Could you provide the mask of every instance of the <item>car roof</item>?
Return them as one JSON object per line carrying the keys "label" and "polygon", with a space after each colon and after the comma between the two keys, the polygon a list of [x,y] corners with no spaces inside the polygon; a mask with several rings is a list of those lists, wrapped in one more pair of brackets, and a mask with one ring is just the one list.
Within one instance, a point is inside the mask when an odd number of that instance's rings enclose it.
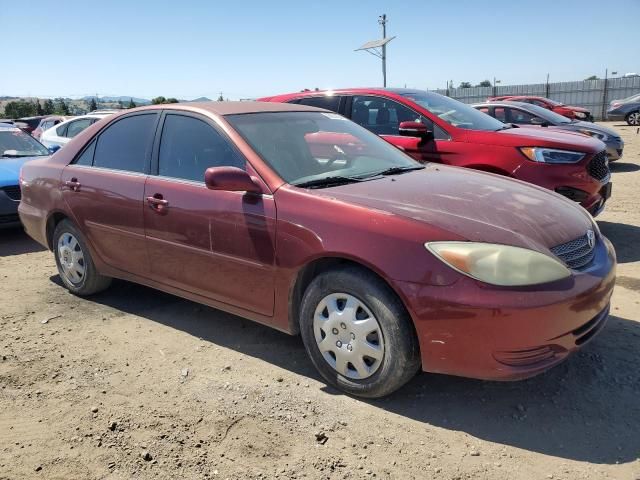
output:
{"label": "car roof", "polygon": [[270,112],[302,112],[306,111],[329,112],[329,110],[297,104],[291,104],[255,101],[235,101],[223,102],[212,101],[208,102],[190,102],[154,105],[150,106],[139,107],[135,109],[125,110],[125,112],[135,111],[156,110],[169,110],[200,111],[204,110],[221,116],[237,114],[263,113]]}
{"label": "car roof", "polygon": [[470,106],[476,107],[479,106],[514,106],[521,107],[524,109],[530,109],[531,105],[527,103],[523,102],[514,101],[506,100],[499,100],[495,101],[490,101],[475,103]]}

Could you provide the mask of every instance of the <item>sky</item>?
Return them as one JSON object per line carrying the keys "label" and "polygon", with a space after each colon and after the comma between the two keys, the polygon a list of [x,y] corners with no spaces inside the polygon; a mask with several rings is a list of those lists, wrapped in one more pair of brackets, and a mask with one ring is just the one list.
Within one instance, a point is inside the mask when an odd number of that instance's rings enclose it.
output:
{"label": "sky", "polygon": [[397,36],[388,46],[388,86],[432,89],[445,87],[447,81],[476,83],[496,77],[503,85],[544,82],[548,73],[552,82],[580,80],[592,75],[604,76],[606,67],[621,74],[640,71],[640,42],[634,40],[639,32],[640,0],[530,0],[449,1],[445,0],[383,1],[375,0],[269,1],[123,0],[99,1],[0,0],[0,30],[4,39],[0,59],[0,96],[80,97],[88,95],[123,95],[147,98],[161,96],[188,99],[204,96],[215,99],[221,93],[229,99],[250,98],[311,88],[382,86],[381,61],[365,52],[353,51],[364,43],[381,37],[378,15],[388,14],[387,36]]}

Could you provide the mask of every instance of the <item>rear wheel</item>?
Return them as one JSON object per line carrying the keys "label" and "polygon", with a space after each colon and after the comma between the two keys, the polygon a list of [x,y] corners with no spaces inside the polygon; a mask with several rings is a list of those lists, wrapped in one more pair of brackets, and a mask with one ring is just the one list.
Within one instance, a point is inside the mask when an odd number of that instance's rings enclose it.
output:
{"label": "rear wheel", "polygon": [[59,274],[66,288],[73,293],[82,296],[90,295],[106,289],[111,284],[111,278],[99,274],[96,269],[84,237],[71,221],[64,219],[56,226],[53,236],[53,243],[54,253]]}
{"label": "rear wheel", "polygon": [[631,112],[631,113],[627,115],[626,120],[628,124],[628,125],[635,126],[640,126],[640,111],[635,111],[637,112]]}
{"label": "rear wheel", "polygon": [[384,396],[398,389],[414,376],[420,365],[419,348],[412,322],[400,300],[380,278],[365,270],[354,267],[320,273],[309,285],[302,300],[300,324],[302,337],[308,353],[317,369],[330,384],[350,394],[371,398]]}

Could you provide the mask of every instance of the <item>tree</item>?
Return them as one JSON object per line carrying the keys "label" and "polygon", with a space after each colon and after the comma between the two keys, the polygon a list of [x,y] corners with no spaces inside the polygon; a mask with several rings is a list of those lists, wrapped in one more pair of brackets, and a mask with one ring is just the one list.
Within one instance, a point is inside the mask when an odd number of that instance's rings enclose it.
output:
{"label": "tree", "polygon": [[55,101],[55,108],[54,113],[61,115],[67,116],[70,115],[70,111],[68,106],[64,99],[62,98],[56,98]]}
{"label": "tree", "polygon": [[8,102],[5,106],[5,116],[14,119],[18,118],[31,116],[35,115],[36,109],[34,102],[28,102],[21,100],[17,101]]}
{"label": "tree", "polygon": [[217,99],[218,102],[220,102],[224,101],[224,96],[223,98],[222,92]]}
{"label": "tree", "polygon": [[599,78],[595,75],[593,75],[585,79],[585,81],[594,80],[598,80]]}
{"label": "tree", "polygon": [[492,85],[490,80],[483,80],[476,86],[481,87],[491,87]]}
{"label": "tree", "polygon": [[46,99],[44,102],[43,111],[44,115],[51,115],[55,112],[55,107],[53,101],[50,99]]}
{"label": "tree", "polygon": [[97,110],[98,106],[95,98],[92,97],[90,102],[89,105],[89,111],[91,112]]}
{"label": "tree", "polygon": [[459,86],[459,88],[471,88],[472,86],[470,82],[461,82]]}
{"label": "tree", "polygon": [[128,108],[135,108],[136,106],[135,102],[130,97],[130,101],[127,107]]}
{"label": "tree", "polygon": [[151,100],[152,104],[162,104],[175,103],[179,103],[179,101],[175,98],[171,97],[167,99],[163,96],[158,96],[160,97],[156,97]]}
{"label": "tree", "polygon": [[35,107],[36,113],[36,115],[40,116],[44,115],[44,111],[42,106],[39,101],[39,99],[36,99]]}

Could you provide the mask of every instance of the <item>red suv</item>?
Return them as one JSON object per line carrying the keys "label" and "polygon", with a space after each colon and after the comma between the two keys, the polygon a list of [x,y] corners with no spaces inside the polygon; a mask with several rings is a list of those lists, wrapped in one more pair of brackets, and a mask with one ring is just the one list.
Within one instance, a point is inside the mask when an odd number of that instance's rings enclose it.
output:
{"label": "red suv", "polygon": [[584,121],[593,121],[593,116],[589,110],[581,107],[571,106],[543,97],[533,96],[521,96],[508,95],[504,96],[489,97],[486,101],[514,101],[533,104],[552,111],[568,118]]}
{"label": "red suv", "polygon": [[325,108],[340,113],[382,137],[421,162],[430,161],[480,170],[503,175],[536,184],[552,190],[580,204],[594,216],[601,212],[611,192],[610,175],[605,146],[601,141],[578,134],[564,132],[536,131],[503,123],[460,102],[432,92],[404,89],[379,89],[346,89],[321,92],[301,92],[262,98],[261,101],[294,103]]}

